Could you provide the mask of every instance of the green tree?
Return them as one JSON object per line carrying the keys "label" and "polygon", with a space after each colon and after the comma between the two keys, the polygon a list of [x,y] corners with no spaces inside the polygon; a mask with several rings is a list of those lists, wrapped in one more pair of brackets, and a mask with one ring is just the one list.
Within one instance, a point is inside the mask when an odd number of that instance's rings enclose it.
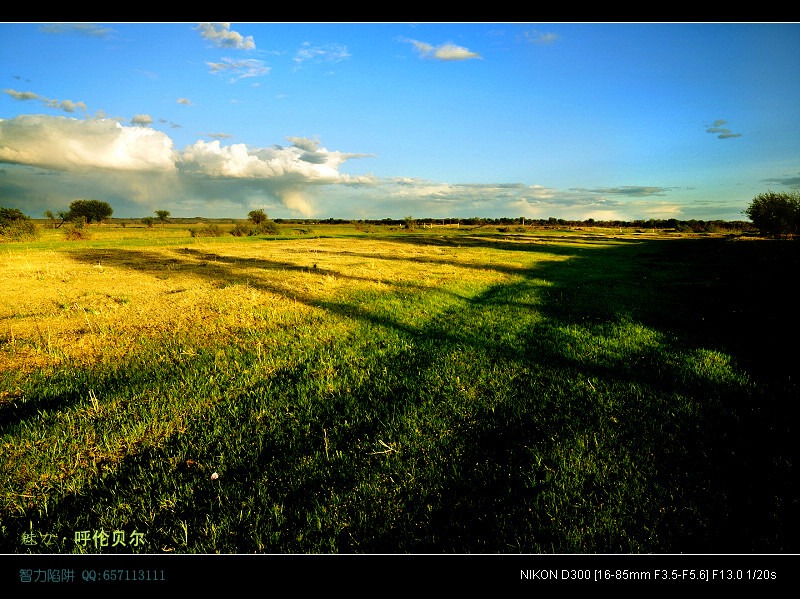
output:
{"label": "green tree", "polygon": [[168,221],[168,219],[171,215],[170,211],[164,210],[156,210],[154,213],[160,222],[163,228],[164,223]]}
{"label": "green tree", "polygon": [[4,229],[10,226],[14,223],[21,220],[28,219],[28,218],[21,210],[14,208],[10,208],[0,207],[0,229]]}
{"label": "green tree", "polygon": [[762,235],[773,237],[781,237],[800,233],[800,192],[780,193],[770,191],[757,195],[743,212],[759,230]]}
{"label": "green tree", "polygon": [[262,208],[257,210],[253,210],[248,213],[248,219],[256,225],[260,225],[268,220],[268,216]]}
{"label": "green tree", "polygon": [[14,241],[18,241],[28,239],[35,239],[38,235],[38,230],[33,220],[18,209],[0,207],[0,239],[9,239]]}
{"label": "green tree", "polygon": [[410,215],[405,217],[404,222],[405,220],[405,228],[409,230],[414,230],[416,227],[416,222],[414,218]]}
{"label": "green tree", "polygon": [[111,217],[113,213],[113,208],[106,202],[95,200],[76,200],[71,203],[64,220],[82,220],[87,224],[93,221],[99,223]]}
{"label": "green tree", "polygon": [[[246,234],[251,235],[276,235],[280,233],[280,228],[277,223],[270,219],[263,209],[259,209],[248,212],[248,220],[255,226]],[[245,233],[243,227],[239,229],[239,234]],[[231,234],[237,234],[235,232]]]}

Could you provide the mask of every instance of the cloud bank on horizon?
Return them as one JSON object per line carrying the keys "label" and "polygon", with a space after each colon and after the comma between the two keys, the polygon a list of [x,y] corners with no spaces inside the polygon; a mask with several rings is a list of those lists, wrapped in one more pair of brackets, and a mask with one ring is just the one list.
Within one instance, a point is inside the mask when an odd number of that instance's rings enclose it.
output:
{"label": "cloud bank on horizon", "polygon": [[[739,219],[748,200],[770,186],[798,187],[800,155],[796,140],[797,109],[781,108],[771,123],[765,114],[748,126],[748,111],[758,104],[755,93],[746,95],[743,108],[729,100],[719,108],[735,114],[742,129],[731,129],[727,118],[702,119],[714,106],[672,107],[659,94],[670,92],[689,100],[695,90],[680,95],[647,74],[645,60],[621,63],[609,83],[573,57],[581,48],[557,49],[578,38],[604,41],[604,26],[575,25],[548,32],[537,24],[511,35],[504,31],[510,24],[450,25],[437,42],[420,41],[428,28],[415,29],[414,36],[389,33],[386,25],[302,27],[282,49],[262,50],[254,35],[237,32],[229,23],[186,24],[200,46],[191,59],[173,58],[182,70],[166,82],[147,66],[153,87],[138,95],[133,87],[111,94],[112,82],[103,88],[71,85],[44,65],[23,61],[9,43],[0,43],[6,77],[16,84],[3,89],[0,111],[0,205],[17,207],[34,216],[64,208],[76,198],[109,200],[118,216],[144,216],[163,208],[177,216],[242,217],[253,208],[266,208],[273,217],[395,218],[407,215],[442,218],[475,216],[615,220],[658,218]],[[164,25],[148,24],[118,32],[124,25],[2,25],[3,31],[63,41],[71,36],[77,52],[89,52],[100,39],[107,43],[111,59],[139,35],[160,37]],[[365,151],[332,150],[322,144],[317,133],[283,133],[281,144],[231,141],[243,134],[266,140],[280,124],[302,130],[304,118],[327,135],[336,136]],[[394,72],[369,61],[370,47],[352,38],[354,28],[381,37],[392,51],[381,56],[379,63],[394,61]],[[787,129],[787,139],[761,151],[758,127]],[[527,85],[524,74],[545,72],[545,62],[557,73],[574,69],[574,73]],[[383,154],[399,158],[395,173],[389,158],[380,172],[350,172],[352,166],[380,162]],[[182,119],[222,125],[215,133],[186,132]],[[740,157],[735,146],[714,149],[704,141],[703,132],[724,144],[751,143]],[[83,89],[112,104],[90,113],[92,103],[76,94]],[[782,65],[800,67],[797,37]],[[127,74],[144,71],[144,58],[135,53]],[[350,64],[363,60],[372,82],[358,89],[366,76]],[[128,118],[108,116],[104,110],[131,111]],[[591,90],[597,98],[583,103],[578,92]],[[147,93],[159,92],[166,100],[154,105]],[[281,66],[280,86],[267,83]],[[244,53],[245,57],[213,55],[221,51]],[[154,119],[152,105],[166,114]],[[629,105],[625,93],[638,95]],[[520,57],[503,63],[512,52]]]}
{"label": "cloud bank on horizon", "polygon": [[[246,183],[250,191],[257,189],[283,200],[284,206],[304,216],[312,216],[314,211],[310,200],[304,198],[302,190],[312,185],[330,185],[339,183],[368,185],[373,181],[367,176],[351,176],[339,172],[339,166],[347,160],[367,156],[327,150],[314,140],[302,138],[289,138],[290,145],[251,149],[244,144],[222,145],[219,140],[208,142],[200,140],[178,151],[165,133],[147,127],[151,119],[134,118],[141,126],[125,126],[115,120],[99,118],[81,120],[59,116],[25,115],[8,120],[0,120],[0,162],[48,171],[89,186],[96,185],[99,177],[105,178],[109,189],[116,188],[147,212],[167,200],[146,184],[156,176],[173,194],[182,189],[191,191],[196,201],[219,201],[224,182],[232,183],[227,188],[235,190],[237,181]],[[208,197],[203,197],[203,180],[217,183],[208,190]],[[236,199],[235,195],[227,194],[225,198]],[[242,205],[248,205],[244,195]]]}

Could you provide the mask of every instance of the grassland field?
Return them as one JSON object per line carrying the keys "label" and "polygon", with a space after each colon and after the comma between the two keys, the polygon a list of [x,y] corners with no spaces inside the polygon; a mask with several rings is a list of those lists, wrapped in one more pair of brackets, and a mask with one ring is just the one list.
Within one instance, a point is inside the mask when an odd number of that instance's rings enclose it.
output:
{"label": "grassland field", "polygon": [[799,243],[728,235],[689,235],[660,231],[433,226],[427,229],[344,225],[286,225],[274,236],[192,236],[187,225],[91,225],[88,238],[68,242],[60,229],[44,229],[38,241],[0,243],[0,553],[482,553],[795,553],[799,545],[791,523],[798,507],[793,467],[797,398],[797,313],[788,283],[796,277]]}

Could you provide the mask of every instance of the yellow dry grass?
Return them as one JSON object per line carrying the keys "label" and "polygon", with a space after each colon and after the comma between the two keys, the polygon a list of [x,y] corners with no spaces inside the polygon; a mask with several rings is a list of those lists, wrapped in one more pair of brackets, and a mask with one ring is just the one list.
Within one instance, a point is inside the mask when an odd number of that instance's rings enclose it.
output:
{"label": "yellow dry grass", "polygon": [[318,303],[358,290],[416,289],[467,281],[485,284],[499,280],[523,266],[509,251],[494,257],[456,246],[416,245],[387,239],[363,238],[302,238],[281,240],[234,238],[191,238],[179,230],[119,229],[94,232],[90,241],[58,242],[54,232],[36,244],[8,244],[0,247],[0,370],[24,371],[66,363],[87,364],[103,361],[115,362],[134,350],[142,339],[153,339],[172,334],[202,345],[205,340],[223,339],[226,332],[250,327],[257,328],[289,322],[316,308]]}

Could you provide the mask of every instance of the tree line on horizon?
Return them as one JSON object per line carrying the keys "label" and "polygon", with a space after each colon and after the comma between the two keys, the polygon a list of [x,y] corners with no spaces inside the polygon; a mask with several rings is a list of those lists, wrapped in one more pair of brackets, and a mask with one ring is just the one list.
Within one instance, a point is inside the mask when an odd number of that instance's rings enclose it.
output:
{"label": "tree line on horizon", "polygon": [[[319,219],[270,219],[263,210],[253,210],[248,215],[248,222],[255,226],[247,234],[256,234],[276,224],[344,224],[401,226],[411,230],[418,226],[449,225],[480,227],[489,225],[545,228],[574,227],[627,228],[673,230],[680,232],[714,232],[757,231],[761,235],[774,238],[797,237],[800,233],[800,191],[781,193],[769,191],[757,195],[743,212],[750,220],[722,220],[680,219],[598,220],[593,219],[575,220],[551,217],[538,219],[524,217],[418,218],[407,216],[402,219],[341,219],[337,218]],[[67,210],[56,213],[48,210],[43,213],[56,228],[68,223],[71,230],[79,230],[92,222],[107,222],[113,214],[113,207],[107,202],[96,200],[74,200]],[[0,239],[18,240],[36,237],[36,224],[19,209],[0,207]],[[156,209],[154,213],[162,224],[169,222],[170,211]],[[145,217],[140,221],[151,227],[156,219]],[[198,221],[213,220],[195,216]],[[241,222],[231,218],[232,223]]]}
{"label": "tree line on horizon", "polygon": [[406,217],[402,219],[385,218],[381,219],[361,219],[357,220],[333,218],[323,219],[286,219],[276,218],[274,222],[291,224],[295,223],[314,224],[352,224],[404,226],[410,229],[418,226],[453,225],[478,227],[483,226],[524,226],[549,228],[570,227],[629,228],[672,229],[683,231],[705,232],[713,230],[743,230],[753,229],[753,223],[748,221],[702,220],[692,219],[688,220],[668,219],[628,220],[597,220],[590,218],[583,220],[566,219],[553,217],[539,219],[524,217],[511,217],[431,218],[416,218]]}

